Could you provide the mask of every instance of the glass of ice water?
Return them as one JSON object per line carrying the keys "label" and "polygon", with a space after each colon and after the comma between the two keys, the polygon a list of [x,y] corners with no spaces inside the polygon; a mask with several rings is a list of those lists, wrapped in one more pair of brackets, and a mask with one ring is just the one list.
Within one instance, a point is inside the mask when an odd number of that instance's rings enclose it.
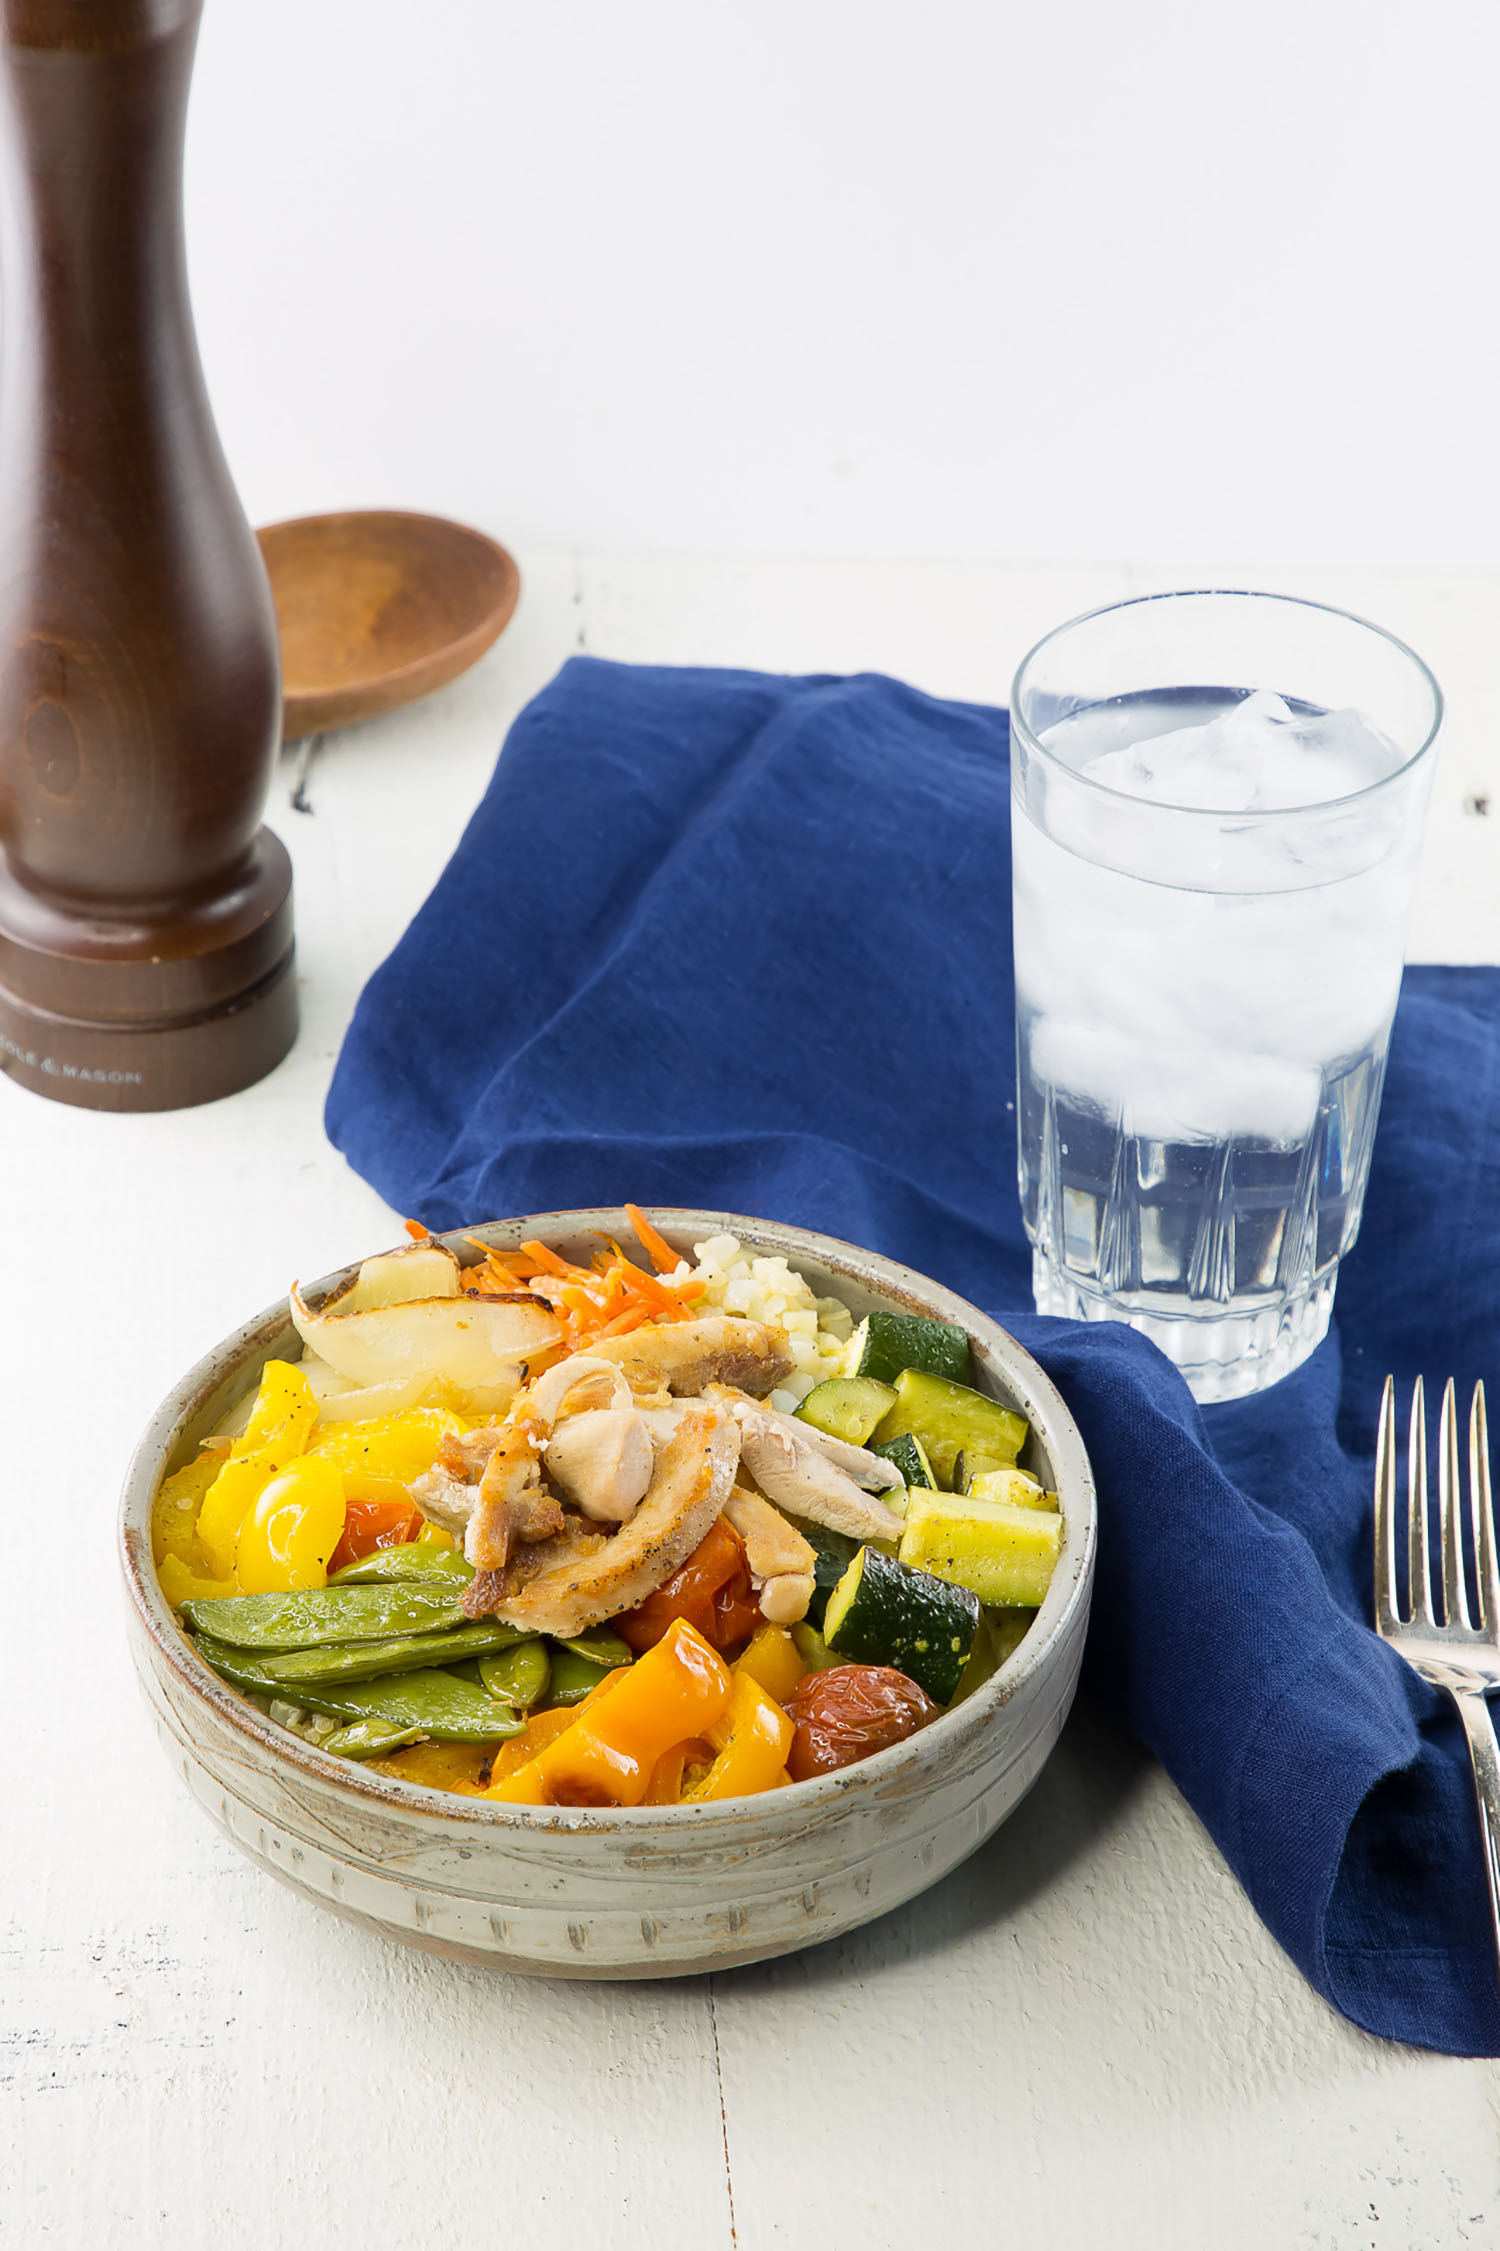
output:
{"label": "glass of ice water", "polygon": [[1012,693],[1012,821],[1021,1193],[1040,1312],[1129,1322],[1162,1346],[1203,1402],[1244,1396],[1289,1374],[1326,1334],[1340,1259],[1358,1232],[1442,704],[1432,673],[1408,647],[1371,624],[1321,605],[1252,592],[1198,591],[1148,597],[1083,616],[1051,633],[1022,662]]}

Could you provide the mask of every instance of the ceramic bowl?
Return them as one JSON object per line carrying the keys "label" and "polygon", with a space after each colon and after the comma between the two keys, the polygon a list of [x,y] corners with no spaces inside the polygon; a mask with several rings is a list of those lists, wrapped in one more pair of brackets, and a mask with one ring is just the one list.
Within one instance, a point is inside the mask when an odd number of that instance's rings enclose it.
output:
{"label": "ceramic bowl", "polygon": [[[1060,1496],[1064,1548],[1043,1607],[1021,1646],[984,1688],[923,1732],[844,1771],[764,1795],[685,1809],[507,1808],[394,1780],[322,1753],[273,1724],[201,1661],[160,1591],[151,1559],[150,1516],[156,1488],[257,1380],[266,1359],[300,1352],[283,1304],[250,1321],[207,1354],[162,1403],[135,1453],[123,1492],[121,1538],[133,1659],[169,1756],[203,1807],[255,1862],[320,1904],[391,1939],[506,1971],[599,1979],[671,1976],[755,1961],[826,1940],[902,1904],[968,1856],[1025,1795],[1055,1743],[1075,1692],[1087,1619],[1096,1537],[1094,1482],[1079,1434],[1055,1388],[1017,1342],[970,1304],[894,1262],[823,1236],[731,1214],[655,1210],[653,1219],[676,1248],[728,1231],[759,1255],[783,1254],[821,1293],[839,1296],[857,1317],[882,1306],[962,1323],[973,1341],[977,1383],[1031,1422],[1027,1464]],[[602,1209],[516,1219],[471,1231],[499,1248],[536,1236],[565,1254],[587,1255],[596,1233],[628,1234],[626,1214]]]}

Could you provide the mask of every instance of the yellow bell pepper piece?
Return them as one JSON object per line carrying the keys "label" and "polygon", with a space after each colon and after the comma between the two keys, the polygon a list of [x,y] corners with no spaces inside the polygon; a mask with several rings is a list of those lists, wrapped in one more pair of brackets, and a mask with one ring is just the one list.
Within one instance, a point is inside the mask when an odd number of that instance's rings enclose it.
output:
{"label": "yellow bell pepper piece", "polygon": [[168,1555],[190,1564],[195,1559],[197,1518],[204,1499],[224,1463],[224,1456],[216,1451],[201,1454],[165,1480],[158,1491],[152,1515],[153,1558],[159,1567]]}
{"label": "yellow bell pepper piece", "polygon": [[397,1750],[386,1757],[366,1761],[366,1771],[377,1772],[431,1788],[475,1795],[483,1795],[479,1778],[489,1753],[483,1745],[460,1745],[423,1742]]}
{"label": "yellow bell pepper piece", "polygon": [[195,1569],[192,1562],[172,1553],[167,1553],[158,1566],[158,1581],[167,1600],[176,1608],[189,1599],[218,1598],[236,1594],[241,1591],[236,1579],[232,1577],[222,1580],[207,1575],[206,1569]]}
{"label": "yellow bell pepper piece", "polygon": [[732,1696],[726,1717],[707,1731],[717,1755],[712,1766],[699,1781],[683,1793],[682,1802],[688,1804],[755,1794],[776,1786],[782,1776],[795,1731],[792,1721],[749,1672],[737,1671]]}
{"label": "yellow bell pepper piece", "polygon": [[441,1409],[421,1408],[353,1423],[332,1423],[319,1430],[307,1448],[307,1457],[328,1460],[343,1476],[346,1500],[357,1503],[403,1500],[412,1481],[432,1468],[444,1436],[461,1434],[465,1425],[459,1417]]}
{"label": "yellow bell pepper piece", "polygon": [[343,1479],[331,1462],[305,1454],[267,1482],[247,1515],[237,1540],[235,1573],[241,1591],[248,1594],[327,1586],[327,1564],[343,1533],[347,1515]]}
{"label": "yellow bell pepper piece", "polygon": [[783,1702],[808,1671],[789,1631],[784,1627],[768,1624],[758,1630],[732,1669],[737,1674],[748,1674],[778,1703]]}
{"label": "yellow bell pepper piece", "polygon": [[197,1534],[214,1572],[227,1576],[233,1568],[240,1529],[266,1483],[302,1453],[317,1417],[317,1402],[305,1375],[294,1365],[272,1360],[265,1365],[252,1417],[208,1490],[198,1517]]}
{"label": "yellow bell pepper piece", "polygon": [[636,1805],[644,1798],[658,1760],[672,1747],[708,1729],[730,1707],[731,1677],[721,1658],[687,1621],[678,1619],[661,1640],[628,1667],[616,1670],[605,1709],[596,1705],[597,1690],[579,1709],[573,1724],[513,1774],[492,1785],[487,1794],[494,1801],[519,1804]]}
{"label": "yellow bell pepper piece", "polygon": [[448,1531],[432,1522],[426,1522],[416,1536],[415,1544],[450,1550],[456,1548],[456,1542]]}

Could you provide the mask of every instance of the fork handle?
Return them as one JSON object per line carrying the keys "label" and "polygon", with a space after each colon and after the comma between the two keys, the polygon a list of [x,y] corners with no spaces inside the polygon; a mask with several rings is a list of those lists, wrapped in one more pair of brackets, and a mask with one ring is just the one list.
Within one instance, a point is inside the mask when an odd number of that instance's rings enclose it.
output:
{"label": "fork handle", "polygon": [[1500,1747],[1486,1696],[1476,1689],[1455,1692],[1455,1700],[1465,1732],[1473,1772],[1490,1901],[1492,1927],[1498,1967],[1500,1963]]}

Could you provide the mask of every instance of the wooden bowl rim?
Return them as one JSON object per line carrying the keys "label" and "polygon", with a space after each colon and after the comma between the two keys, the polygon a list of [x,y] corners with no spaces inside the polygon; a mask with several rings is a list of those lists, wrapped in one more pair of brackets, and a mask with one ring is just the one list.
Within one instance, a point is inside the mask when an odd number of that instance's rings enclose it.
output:
{"label": "wooden bowl rim", "polygon": [[[269,578],[273,575],[263,542],[275,534],[307,528],[362,523],[419,524],[458,534],[469,547],[486,550],[498,567],[499,583],[493,603],[473,625],[423,654],[341,686],[299,690],[283,688],[283,735],[288,741],[342,723],[337,712],[347,701],[390,696],[367,712],[348,714],[350,722],[360,717],[377,717],[452,682],[497,640],[514,615],[522,586],[519,567],[510,551],[490,535],[460,521],[421,511],[394,509],[328,511],[276,521],[255,529]],[[440,675],[411,694],[391,693],[435,670]]]}

